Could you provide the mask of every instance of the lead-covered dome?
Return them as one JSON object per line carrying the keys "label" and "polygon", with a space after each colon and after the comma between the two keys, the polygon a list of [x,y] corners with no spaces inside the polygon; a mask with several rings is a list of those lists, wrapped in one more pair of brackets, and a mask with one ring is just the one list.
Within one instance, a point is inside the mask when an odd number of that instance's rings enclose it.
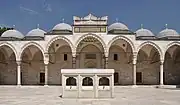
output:
{"label": "lead-covered dome", "polygon": [[155,36],[150,30],[141,28],[142,29],[138,29],[136,32],[136,36],[138,37],[143,36],[147,37],[146,36],[150,37],[148,36]]}
{"label": "lead-covered dome", "polygon": [[39,37],[44,37],[44,34],[47,33],[43,30],[38,28],[36,29],[34,29],[28,32],[26,36],[30,36],[31,38],[31,36],[34,37],[32,36]]}
{"label": "lead-covered dome", "polygon": [[165,28],[167,29],[162,30],[157,36],[158,38],[169,37],[175,37],[180,36],[177,31],[174,31],[176,30]]}
{"label": "lead-covered dome", "polygon": [[52,28],[54,29],[52,30],[65,30],[72,31],[72,26],[68,24],[64,23],[60,23],[58,24]]}
{"label": "lead-covered dome", "polygon": [[127,26],[126,25],[122,23],[117,22],[112,24],[108,27],[108,31],[115,30],[129,30]]}
{"label": "lead-covered dome", "polygon": [[24,35],[20,32],[16,30],[8,30],[4,32],[1,36],[1,37],[6,38],[10,37],[8,38],[14,38],[23,39],[24,37]]}

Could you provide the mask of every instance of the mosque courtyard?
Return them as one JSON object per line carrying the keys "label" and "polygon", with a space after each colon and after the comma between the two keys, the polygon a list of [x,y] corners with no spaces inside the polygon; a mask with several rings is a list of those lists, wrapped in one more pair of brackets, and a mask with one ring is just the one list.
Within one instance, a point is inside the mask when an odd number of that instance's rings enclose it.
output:
{"label": "mosque courtyard", "polygon": [[111,99],[111,98],[92,99],[88,99],[84,98],[85,99],[66,98],[62,98],[60,97],[62,93],[62,87],[58,86],[20,86],[22,87],[14,86],[1,86],[0,89],[0,105],[179,105],[180,101],[180,89],[178,88],[156,88],[148,86],[149,87],[143,86],[139,87],[125,86],[121,86],[115,87],[115,97]]}

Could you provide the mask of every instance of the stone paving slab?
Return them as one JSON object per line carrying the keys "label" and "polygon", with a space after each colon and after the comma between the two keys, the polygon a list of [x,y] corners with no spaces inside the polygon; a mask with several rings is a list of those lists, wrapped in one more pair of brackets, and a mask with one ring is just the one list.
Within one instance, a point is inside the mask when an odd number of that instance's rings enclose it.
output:
{"label": "stone paving slab", "polygon": [[61,95],[62,89],[60,86],[50,86],[46,87],[40,86],[24,86],[20,87],[12,86],[0,86],[0,105],[180,105],[180,88],[152,88],[141,87],[135,88],[129,87],[125,88],[117,87],[115,89],[115,98],[109,99],[85,99],[87,98],[82,99],[78,99],[72,98],[73,99],[63,98],[58,97]]}

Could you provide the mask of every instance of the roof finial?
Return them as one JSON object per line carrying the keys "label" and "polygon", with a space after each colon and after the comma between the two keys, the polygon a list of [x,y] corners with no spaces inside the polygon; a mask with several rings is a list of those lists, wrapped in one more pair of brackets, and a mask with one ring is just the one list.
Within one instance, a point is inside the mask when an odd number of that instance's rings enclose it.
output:
{"label": "roof finial", "polygon": [[141,29],[143,29],[143,24],[141,24]]}
{"label": "roof finial", "polygon": [[165,24],[166,29],[168,29],[168,24]]}
{"label": "roof finial", "polygon": [[37,29],[39,29],[39,24],[37,24]]}
{"label": "roof finial", "polygon": [[63,24],[64,22],[64,17],[62,20]]}
{"label": "roof finial", "polygon": [[116,22],[119,22],[119,20],[120,19],[116,18]]}
{"label": "roof finial", "polygon": [[15,25],[13,25],[14,30],[15,29]]}

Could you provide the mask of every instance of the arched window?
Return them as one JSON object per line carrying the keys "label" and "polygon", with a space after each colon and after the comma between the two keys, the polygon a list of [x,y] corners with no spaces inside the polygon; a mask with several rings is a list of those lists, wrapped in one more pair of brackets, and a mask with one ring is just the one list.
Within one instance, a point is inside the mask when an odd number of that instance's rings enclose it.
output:
{"label": "arched window", "polygon": [[89,77],[85,77],[83,80],[82,86],[93,86],[93,79]]}
{"label": "arched window", "polygon": [[99,79],[99,86],[109,86],[109,79],[107,77],[103,77]]}
{"label": "arched window", "polygon": [[74,77],[70,77],[66,79],[66,86],[76,86],[77,84],[76,83],[76,79]]}

